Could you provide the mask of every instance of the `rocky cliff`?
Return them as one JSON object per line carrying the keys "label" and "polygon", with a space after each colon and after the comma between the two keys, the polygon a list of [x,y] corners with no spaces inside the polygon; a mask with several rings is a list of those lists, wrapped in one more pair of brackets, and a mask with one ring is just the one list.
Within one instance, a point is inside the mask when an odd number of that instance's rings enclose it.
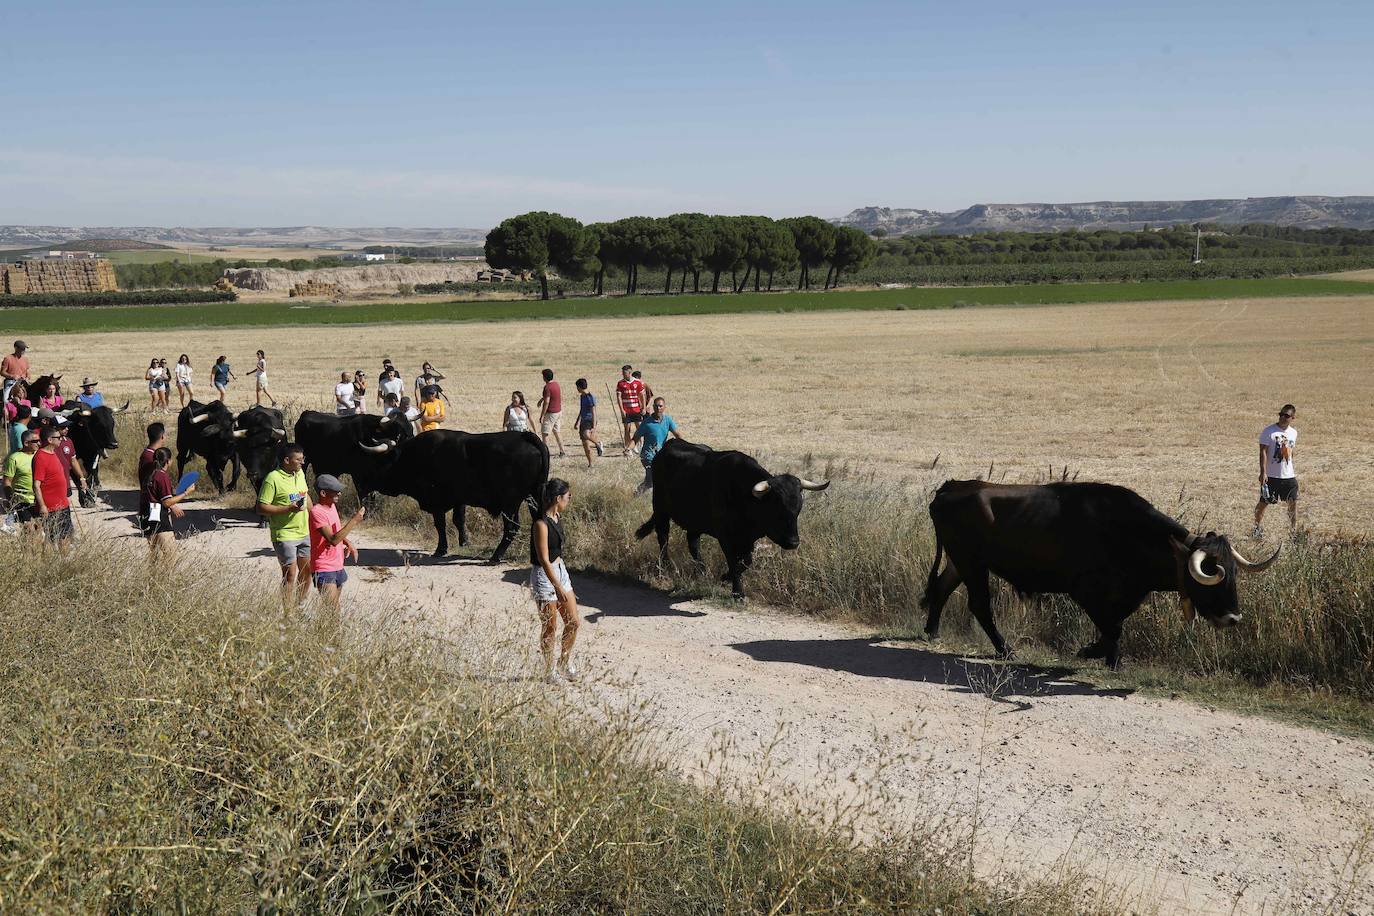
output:
{"label": "rocky cliff", "polygon": [[954,212],[876,207],[859,208],[834,222],[870,231],[881,228],[893,235],[920,233],[944,233],[959,234],[986,231],[1046,231],[1072,228],[1087,229],[1137,229],[1147,223],[1154,226],[1199,222],[1211,222],[1231,224],[1262,223],[1308,228],[1341,227],[1374,229],[1374,197],[1340,197],[1308,196],[1178,201],[1108,201],[1062,204],[979,204]]}

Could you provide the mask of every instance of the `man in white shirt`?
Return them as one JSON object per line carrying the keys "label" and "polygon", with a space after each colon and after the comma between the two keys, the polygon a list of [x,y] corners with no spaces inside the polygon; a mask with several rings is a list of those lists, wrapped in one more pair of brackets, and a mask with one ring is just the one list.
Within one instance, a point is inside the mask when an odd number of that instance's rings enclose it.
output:
{"label": "man in white shirt", "polygon": [[348,372],[342,371],[339,383],[335,385],[336,415],[341,416],[354,415],[356,411],[354,386],[351,377]]}
{"label": "man in white shirt", "polygon": [[1298,485],[1293,460],[1293,453],[1297,438],[1297,429],[1292,425],[1297,409],[1291,404],[1285,404],[1280,410],[1278,422],[1265,427],[1259,438],[1259,480],[1262,493],[1255,510],[1255,525],[1251,535],[1256,539],[1263,538],[1262,519],[1268,505],[1281,501],[1288,503],[1291,533],[1296,531]]}

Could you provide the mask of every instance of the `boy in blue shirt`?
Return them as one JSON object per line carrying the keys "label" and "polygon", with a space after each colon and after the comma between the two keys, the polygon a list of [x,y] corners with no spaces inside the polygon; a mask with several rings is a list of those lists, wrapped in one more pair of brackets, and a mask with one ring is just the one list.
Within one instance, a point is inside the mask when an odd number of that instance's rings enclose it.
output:
{"label": "boy in blue shirt", "polygon": [[578,378],[575,383],[579,396],[579,411],[573,427],[578,431],[589,468],[593,467],[591,448],[595,447],[598,458],[605,453],[595,431],[596,423],[595,412],[596,400],[594,395],[590,393],[586,378]]}
{"label": "boy in blue shirt", "polygon": [[645,471],[645,477],[636,490],[636,496],[652,488],[652,465],[653,459],[666,441],[670,434],[678,439],[682,438],[672,417],[666,414],[666,402],[661,396],[653,399],[653,412],[642,420],[632,440],[642,443],[640,447],[640,459]]}

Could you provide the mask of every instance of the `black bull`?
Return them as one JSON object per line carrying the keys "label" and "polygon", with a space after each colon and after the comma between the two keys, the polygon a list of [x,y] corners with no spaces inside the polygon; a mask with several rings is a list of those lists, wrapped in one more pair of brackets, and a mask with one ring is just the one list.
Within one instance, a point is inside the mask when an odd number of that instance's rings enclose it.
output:
{"label": "black bull", "polygon": [[[1216,627],[1235,625],[1241,618],[1236,587],[1236,569],[1264,570],[1279,556],[1254,564],[1235,551],[1227,538],[1212,531],[1198,537],[1127,488],[1101,483],[1057,483],[1041,486],[996,484],[980,481],[946,481],[928,507],[936,535],[936,549],[922,605],[928,608],[926,634],[937,637],[943,604],[962,582],[968,594],[969,607],[1000,656],[1011,654],[992,617],[988,573],[995,573],[1023,594],[1063,593],[1083,608],[1098,629],[1100,638],[1079,652],[1082,657],[1102,657],[1111,668],[1120,667],[1119,640],[1123,624],[1151,592],[1179,592],[1187,620],[1199,613]],[[950,563],[941,571],[941,553],[947,555]]]}
{"label": "black bull", "polygon": [[77,457],[89,475],[90,485],[99,490],[100,485],[99,468],[106,451],[119,448],[115,425],[115,414],[128,410],[129,404],[113,409],[106,406],[91,408],[79,402],[69,401],[62,406],[61,414],[66,416],[69,426],[69,436]]}
{"label": "black bull", "polygon": [[[207,474],[218,492],[235,489],[241,470],[241,465],[233,437],[234,417],[226,405],[218,400],[204,403],[192,400],[180,412],[177,419],[177,476],[182,477],[185,465],[197,456],[205,460]],[[224,467],[232,461],[232,476],[226,488],[223,477]]]}
{"label": "black bull", "polygon": [[387,454],[392,447],[414,436],[410,421],[402,419],[393,420],[370,414],[339,416],[316,411],[304,411],[294,427],[295,442],[304,450],[305,460],[317,474],[346,475],[351,477],[360,499],[365,499],[379,488],[377,484],[392,460]]}
{"label": "black bull", "polygon": [[656,530],[661,553],[666,555],[671,522],[685,529],[690,556],[700,564],[699,541],[704,533],[717,539],[729,567],[722,578],[730,580],[735,598],[743,598],[741,578],[751,565],[755,543],[764,536],[785,549],[795,549],[800,543],[797,519],[803,505],[803,490],[824,490],[830,482],[815,483],[789,474],[771,475],[753,458],[737,451],[714,451],[707,446],[674,439],[667,442],[652,462],[653,514],[635,533],[641,539]]}
{"label": "black bull", "polygon": [[549,454],[539,437],[530,432],[469,433],[449,430],[434,430],[420,434],[381,453],[386,460],[374,481],[377,491],[392,496],[408,496],[416,500],[422,510],[432,515],[439,540],[434,557],[442,557],[449,551],[444,513],[451,510],[460,545],[468,544],[464,514],[468,505],[484,509],[493,517],[502,517],[503,535],[490,560],[498,563],[520,530],[519,507],[528,500],[538,500],[549,473]]}
{"label": "black bull", "polygon": [[287,437],[284,415],[280,410],[259,405],[244,410],[235,419],[230,434],[232,438],[235,456],[256,492],[269,472],[279,466]]}

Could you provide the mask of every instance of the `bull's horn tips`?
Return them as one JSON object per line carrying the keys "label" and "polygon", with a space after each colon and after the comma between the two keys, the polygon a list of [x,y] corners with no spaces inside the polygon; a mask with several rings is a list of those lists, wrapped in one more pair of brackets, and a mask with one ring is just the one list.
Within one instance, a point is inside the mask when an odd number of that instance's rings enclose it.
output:
{"label": "bull's horn tips", "polygon": [[822,491],[828,488],[831,482],[828,480],[819,482],[815,482],[805,478],[800,478],[800,485],[804,490],[817,491]]}
{"label": "bull's horn tips", "polygon": [[1256,562],[1250,561],[1232,547],[1232,554],[1238,566],[1249,571],[1257,572],[1265,570],[1277,560],[1282,551],[1282,545],[1279,546],[1270,557],[1262,561]]}
{"label": "bull's horn tips", "polygon": [[209,419],[209,413],[203,413],[201,414],[193,415],[190,419],[190,423],[195,424],[199,424],[205,422]]}
{"label": "bull's horn tips", "polygon": [[237,439],[247,437],[248,433],[248,430],[240,429],[233,429],[232,432],[232,436]]}
{"label": "bull's horn tips", "polygon": [[752,492],[755,497],[761,497],[769,491],[770,487],[770,482],[767,480],[763,480],[754,485],[752,489]]}
{"label": "bull's horn tips", "polygon": [[1202,570],[1202,564],[1208,557],[1206,550],[1199,548],[1192,551],[1189,560],[1189,571],[1194,580],[1203,585],[1209,586],[1221,583],[1225,578],[1225,570],[1218,564],[1217,572],[1209,575]]}

